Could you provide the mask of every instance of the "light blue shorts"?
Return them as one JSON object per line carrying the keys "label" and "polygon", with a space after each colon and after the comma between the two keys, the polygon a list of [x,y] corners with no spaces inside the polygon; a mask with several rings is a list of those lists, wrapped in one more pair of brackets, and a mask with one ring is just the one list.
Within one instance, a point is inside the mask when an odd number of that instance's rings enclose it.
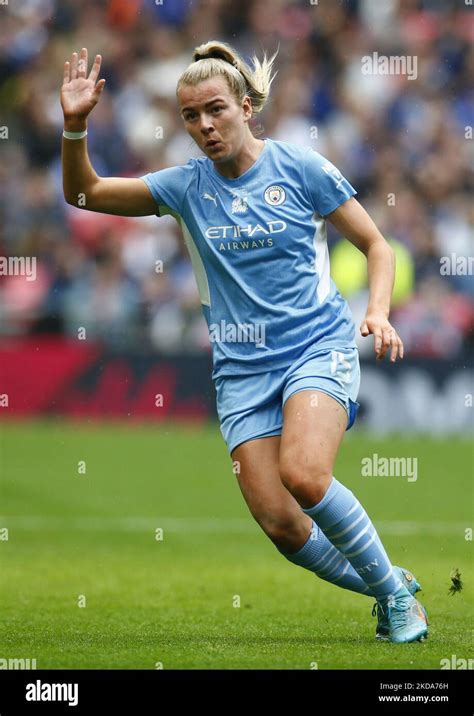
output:
{"label": "light blue shorts", "polygon": [[345,407],[348,417],[347,430],[354,424],[359,405],[356,401],[360,383],[359,353],[357,348],[351,347],[308,353],[302,356],[289,367],[253,375],[237,376],[223,376],[216,378],[215,383],[217,399],[217,410],[220,422],[220,428],[229,453],[245,441],[268,436],[281,435],[283,424],[283,405],[290,396],[302,390],[312,389],[324,392],[333,397]]}

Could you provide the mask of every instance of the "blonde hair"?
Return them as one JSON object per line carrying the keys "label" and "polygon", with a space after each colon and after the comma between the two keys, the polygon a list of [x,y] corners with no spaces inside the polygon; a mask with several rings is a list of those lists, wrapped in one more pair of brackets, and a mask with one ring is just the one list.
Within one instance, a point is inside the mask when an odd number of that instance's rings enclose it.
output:
{"label": "blonde hair", "polygon": [[193,60],[180,77],[177,84],[176,93],[184,85],[196,85],[200,82],[219,75],[225,76],[232,93],[240,105],[246,95],[250,96],[252,103],[252,117],[263,110],[268,98],[271,84],[277,73],[272,73],[273,65],[278,49],[270,59],[265,53],[261,62],[254,54],[252,59],[253,69],[241,58],[237,51],[225,42],[211,40],[195,48],[193,55]]}

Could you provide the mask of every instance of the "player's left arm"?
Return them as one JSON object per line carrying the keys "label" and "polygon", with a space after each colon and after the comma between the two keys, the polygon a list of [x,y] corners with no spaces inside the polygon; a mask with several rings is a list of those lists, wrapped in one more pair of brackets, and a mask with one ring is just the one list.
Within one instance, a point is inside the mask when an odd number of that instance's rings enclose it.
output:
{"label": "player's left arm", "polygon": [[391,348],[390,357],[391,361],[395,361],[397,357],[403,358],[404,351],[403,342],[389,321],[390,305],[395,275],[395,255],[393,250],[384,238],[367,212],[353,196],[326,216],[340,233],[361,251],[367,257],[369,292],[369,300],[366,315],[360,327],[361,336],[374,335],[374,348],[378,359],[383,359],[388,349]]}

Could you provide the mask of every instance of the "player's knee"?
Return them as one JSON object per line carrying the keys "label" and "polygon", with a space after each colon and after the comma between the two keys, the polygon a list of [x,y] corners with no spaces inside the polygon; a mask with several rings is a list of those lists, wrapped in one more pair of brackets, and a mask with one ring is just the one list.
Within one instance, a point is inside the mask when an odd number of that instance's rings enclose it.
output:
{"label": "player's knee", "polygon": [[315,504],[322,500],[332,478],[332,471],[319,464],[300,461],[296,459],[292,459],[281,463],[280,468],[280,475],[282,482],[285,486],[298,501]]}
{"label": "player's knee", "polygon": [[267,513],[256,518],[261,528],[269,538],[272,541],[279,544],[287,540],[291,536],[294,531],[298,529],[298,524],[294,514],[283,511],[278,512]]}

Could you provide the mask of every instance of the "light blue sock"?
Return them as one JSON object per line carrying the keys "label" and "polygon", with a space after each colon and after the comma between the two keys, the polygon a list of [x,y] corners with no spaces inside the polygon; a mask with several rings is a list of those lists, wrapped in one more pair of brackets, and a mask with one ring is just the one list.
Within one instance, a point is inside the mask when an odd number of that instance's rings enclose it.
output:
{"label": "light blue sock", "polygon": [[370,589],[377,599],[383,601],[398,592],[409,592],[394,573],[390,561],[374,527],[367,514],[353,493],[333,477],[329,487],[322,500],[311,508],[302,508],[305,513],[311,516],[330,542],[346,557],[356,572]]}
{"label": "light blue sock", "polygon": [[291,562],[315,573],[315,576],[346,589],[373,597],[375,595],[353,568],[344,555],[332,545],[313,520],[311,532],[306,543],[296,553],[288,553],[277,547],[278,551]]}

